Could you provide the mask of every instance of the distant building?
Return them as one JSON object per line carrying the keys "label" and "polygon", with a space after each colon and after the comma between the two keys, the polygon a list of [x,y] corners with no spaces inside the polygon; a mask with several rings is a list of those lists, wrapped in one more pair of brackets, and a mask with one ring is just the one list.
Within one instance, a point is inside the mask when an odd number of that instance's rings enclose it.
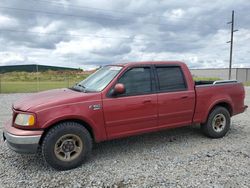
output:
{"label": "distant building", "polygon": [[57,71],[63,71],[67,70],[72,71],[79,71],[80,69],[64,67],[51,66],[43,65],[39,65],[32,64],[28,65],[16,65],[4,66],[0,66],[0,73],[12,72],[17,71],[34,72],[38,71],[37,70],[37,68],[39,72],[48,71],[48,70]]}

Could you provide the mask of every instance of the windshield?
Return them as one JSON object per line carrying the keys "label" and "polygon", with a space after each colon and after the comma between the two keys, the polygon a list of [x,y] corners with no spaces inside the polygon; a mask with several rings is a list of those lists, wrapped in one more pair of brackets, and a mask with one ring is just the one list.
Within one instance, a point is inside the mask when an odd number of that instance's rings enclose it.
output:
{"label": "windshield", "polygon": [[99,70],[92,74],[84,80],[76,84],[73,88],[73,89],[86,92],[98,92],[103,90],[113,79],[120,71],[123,68],[120,66],[106,66],[99,69]]}

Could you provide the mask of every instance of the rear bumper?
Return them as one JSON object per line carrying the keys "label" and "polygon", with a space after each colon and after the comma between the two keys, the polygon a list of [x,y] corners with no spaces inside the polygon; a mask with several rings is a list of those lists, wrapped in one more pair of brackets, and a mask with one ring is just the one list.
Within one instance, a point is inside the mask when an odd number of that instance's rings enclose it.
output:
{"label": "rear bumper", "polygon": [[235,111],[233,115],[236,115],[242,113],[246,111],[248,107],[249,106],[245,105],[242,107],[236,111]]}
{"label": "rear bumper", "polygon": [[3,133],[3,140],[7,142],[8,147],[18,153],[27,153],[31,154],[32,153],[36,153],[39,146],[39,144],[43,131],[39,131],[23,130],[12,127],[10,122],[9,122],[5,125]]}

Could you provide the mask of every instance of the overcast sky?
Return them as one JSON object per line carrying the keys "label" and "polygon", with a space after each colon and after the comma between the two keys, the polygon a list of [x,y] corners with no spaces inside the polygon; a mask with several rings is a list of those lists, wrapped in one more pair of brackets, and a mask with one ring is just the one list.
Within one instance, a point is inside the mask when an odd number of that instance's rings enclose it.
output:
{"label": "overcast sky", "polygon": [[40,64],[73,67],[88,69],[107,64],[134,61],[163,60],[178,60],[185,61],[190,68],[205,68],[228,67],[229,57],[229,46],[226,42],[230,40],[230,27],[227,23],[231,18],[231,11],[235,9],[235,29],[240,30],[235,35],[233,63],[233,67],[250,67],[250,0],[219,0],[215,1],[195,0],[190,1],[172,0],[161,1],[153,0],[93,0],[89,1],[79,0],[0,0],[0,65],[29,64]]}

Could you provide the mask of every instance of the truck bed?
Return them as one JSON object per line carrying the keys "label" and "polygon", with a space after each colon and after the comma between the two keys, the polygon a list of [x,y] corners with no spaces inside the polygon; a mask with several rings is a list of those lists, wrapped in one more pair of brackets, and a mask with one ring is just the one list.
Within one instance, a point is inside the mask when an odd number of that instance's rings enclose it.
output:
{"label": "truck bed", "polygon": [[195,81],[195,86],[207,85],[211,85],[224,84],[237,83],[237,80],[222,80],[212,81],[198,80],[199,81]]}
{"label": "truck bed", "polygon": [[201,81],[195,82],[196,100],[196,105],[194,117],[194,122],[200,122],[204,123],[205,122],[208,115],[208,113],[214,105],[219,104],[230,109],[229,111],[230,111],[231,116],[240,113],[244,111],[244,99],[245,95],[244,88],[242,84],[243,83],[239,83],[236,81],[230,81],[223,80],[219,81]]}

